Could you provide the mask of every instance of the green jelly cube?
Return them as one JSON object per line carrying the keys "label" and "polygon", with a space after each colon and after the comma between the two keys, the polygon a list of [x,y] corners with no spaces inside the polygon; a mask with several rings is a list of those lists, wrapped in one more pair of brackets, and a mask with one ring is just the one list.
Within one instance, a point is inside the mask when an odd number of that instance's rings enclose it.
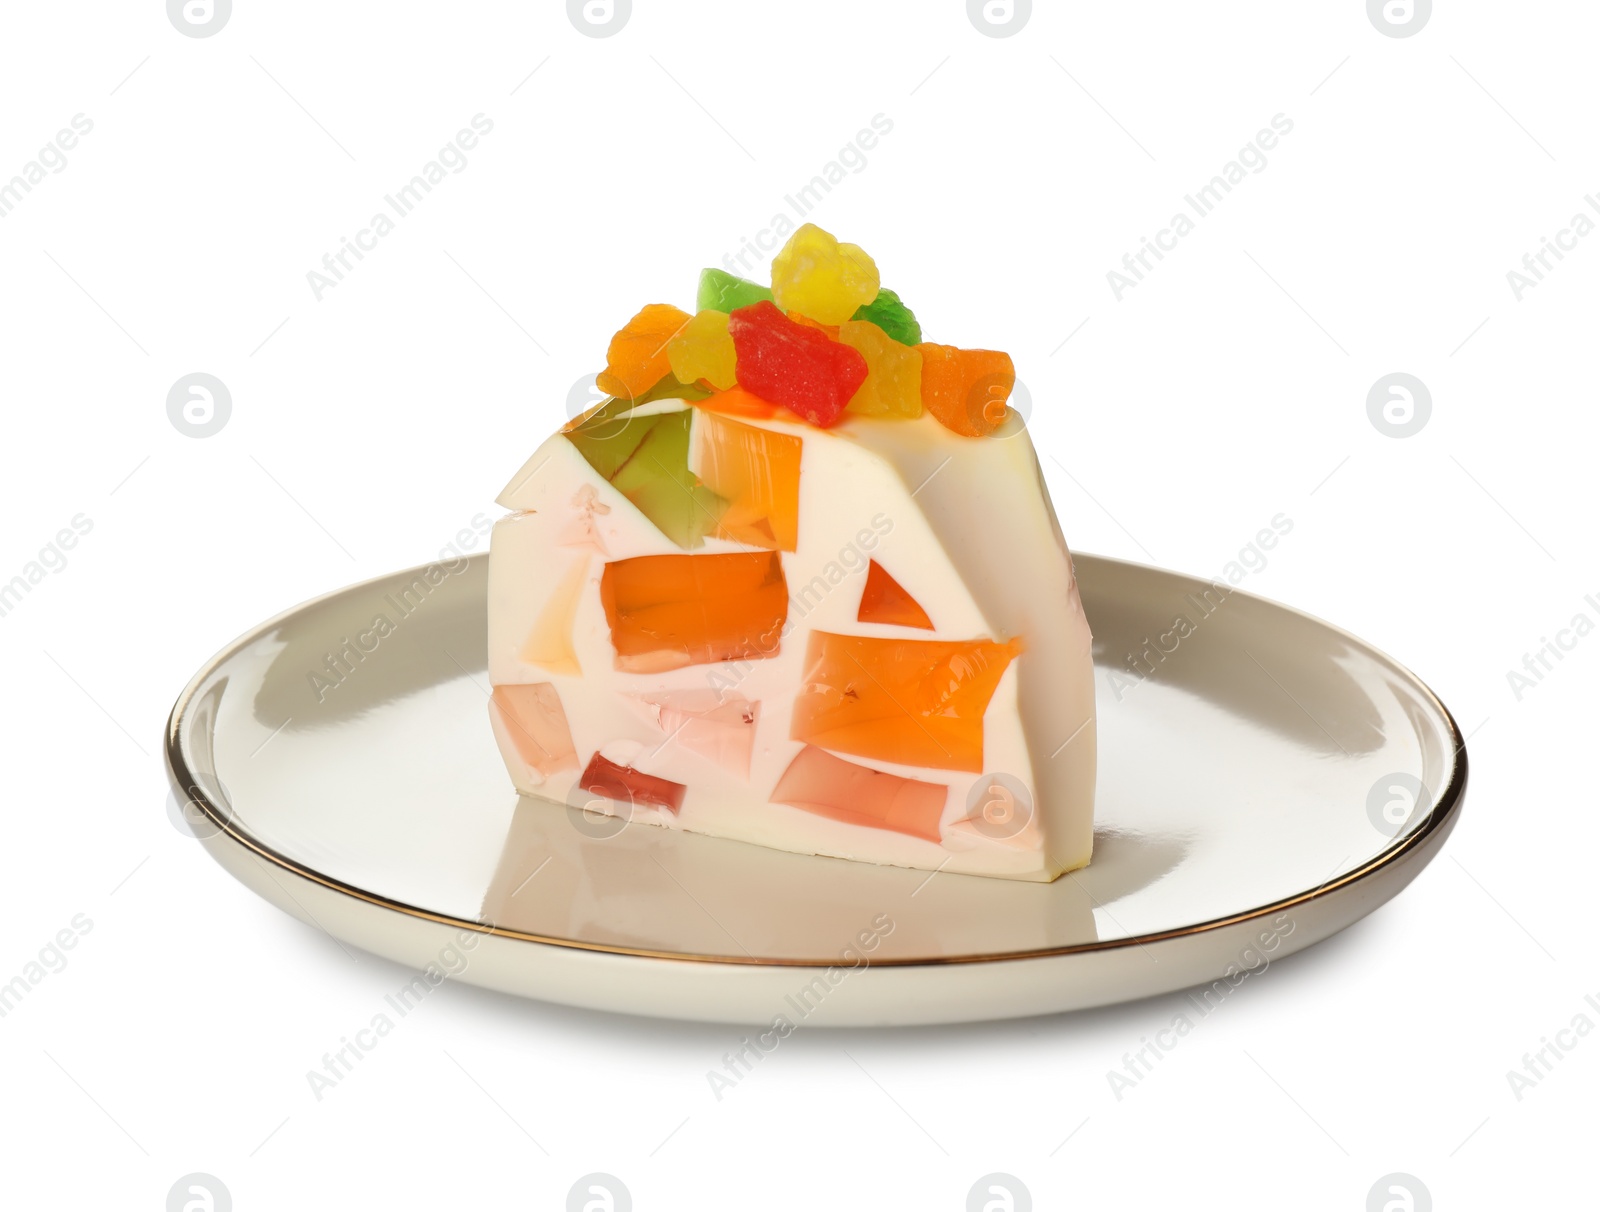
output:
{"label": "green jelly cube", "polygon": [[635,452],[647,435],[662,418],[658,415],[633,418],[628,415],[635,405],[631,400],[609,399],[578,426],[565,435],[601,477],[610,481]]}
{"label": "green jelly cube", "polygon": [[918,344],[922,339],[921,328],[913,312],[903,303],[894,291],[881,287],[878,294],[871,302],[858,308],[851,319],[873,322],[890,337],[898,342],[909,346]]}
{"label": "green jelly cube", "polygon": [[702,400],[712,393],[698,384],[684,384],[669,374],[637,399],[609,398],[566,435],[595,470],[605,479],[611,480],[661,418],[659,414],[635,418],[628,416],[633,409],[659,399]]}
{"label": "green jelly cube", "polygon": [[612,484],[679,547],[689,549],[701,547],[706,536],[714,532],[728,502],[701,484],[688,468],[691,409],[650,418],[656,422],[632,454],[611,479]]}
{"label": "green jelly cube", "polygon": [[715,310],[729,313],[738,308],[748,306],[761,301],[770,301],[774,298],[771,289],[714,268],[705,268],[701,273],[698,285],[696,311]]}

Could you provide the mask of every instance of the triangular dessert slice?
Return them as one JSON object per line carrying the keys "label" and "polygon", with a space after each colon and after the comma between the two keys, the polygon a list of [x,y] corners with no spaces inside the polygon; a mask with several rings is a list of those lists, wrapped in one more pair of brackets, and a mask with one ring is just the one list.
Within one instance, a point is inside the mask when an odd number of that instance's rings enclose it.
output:
{"label": "triangular dessert slice", "polygon": [[784,850],[931,870],[1046,882],[1089,861],[1093,835],[1095,716],[1091,640],[1070,561],[1027,430],[1006,403],[1015,379],[1007,354],[923,343],[915,315],[880,281],[867,253],[806,224],[775,259],[771,288],[721,275],[697,316],[663,304],[643,308],[612,340],[602,385],[614,395],[545,441],[503,491],[491,546],[488,633],[494,730],[517,790],[557,805]]}

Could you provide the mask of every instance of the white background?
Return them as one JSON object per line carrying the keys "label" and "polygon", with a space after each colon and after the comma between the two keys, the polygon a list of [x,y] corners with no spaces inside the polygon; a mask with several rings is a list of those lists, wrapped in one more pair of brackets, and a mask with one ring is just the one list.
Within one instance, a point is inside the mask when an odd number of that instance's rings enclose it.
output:
{"label": "white background", "polygon": [[[180,1174],[218,1175],[240,1209],[560,1207],[579,1174],[615,1173],[641,1208],[961,1208],[976,1177],[1003,1170],[1029,1186],[1036,1206],[1364,1209],[1373,1181],[1394,1170],[1418,1176],[1439,1208],[1569,1207],[1590,1199],[1600,1038],[1589,1036],[1518,1100],[1505,1075],[1600,996],[1593,942],[1595,636],[1518,699],[1506,675],[1600,593],[1593,527],[1597,237],[1579,245],[1519,302],[1505,276],[1600,190],[1592,117],[1594,5],[1449,2],[1411,38],[1382,36],[1359,1],[1042,5],[1013,37],[982,36],[959,3],[638,4],[615,37],[583,37],[557,2],[423,4],[240,0],[220,33],[180,36],[157,0],[6,5],[0,37],[0,182],[82,112],[94,128],[0,223],[0,581],[17,574],[79,513],[94,529],[0,623],[7,693],[0,982],[17,974],[78,913],[94,928],[0,1025],[7,1206],[158,1209]],[[1245,988],[1119,1101],[1105,1075],[1177,1011],[1182,995],[1057,1019],[899,1032],[801,1032],[719,1104],[705,1081],[739,1031],[568,1011],[447,985],[320,1103],[304,1077],[408,978],[397,966],[341,948],[250,895],[168,822],[158,743],[169,704],[194,669],[233,636],[299,599],[433,557],[564,415],[568,387],[600,362],[609,335],[644,301],[691,302],[696,273],[752,236],[877,113],[894,128],[811,217],[869,251],[936,340],[1009,349],[1033,398],[1032,430],[1075,547],[1211,575],[1279,511],[1296,525],[1248,588],[1337,621],[1416,668],[1470,731],[1473,779],[1463,822],[1442,856],[1392,905]],[[320,303],[305,276],[479,112],[495,124],[469,159]],[[1105,276],[1279,112],[1295,125],[1254,174],[1119,303]],[[218,375],[233,394],[229,424],[201,441],[168,423],[166,391],[192,370]],[[1367,419],[1367,389],[1392,370],[1426,382],[1434,411],[1416,437],[1386,437]]]}

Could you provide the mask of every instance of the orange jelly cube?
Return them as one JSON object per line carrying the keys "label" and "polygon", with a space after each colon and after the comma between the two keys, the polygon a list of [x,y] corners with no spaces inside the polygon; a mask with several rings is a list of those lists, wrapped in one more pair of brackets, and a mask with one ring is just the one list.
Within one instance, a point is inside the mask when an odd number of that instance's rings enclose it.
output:
{"label": "orange jelly cube", "polygon": [[943,641],[853,636],[814,631],[809,640],[804,673],[792,714],[791,739],[867,758],[931,768],[980,772],[983,767],[983,718],[1007,665],[1023,650],[1020,641]]}
{"label": "orange jelly cube", "polygon": [[792,552],[796,550],[799,518],[799,491],[802,438],[755,427],[707,411],[698,417],[691,467],[705,487],[729,503],[717,522],[717,535],[752,546]]}
{"label": "orange jelly cube", "polygon": [[704,757],[745,780],[749,780],[760,704],[740,695],[706,687],[698,689],[669,689],[639,696],[640,700],[653,712],[657,725],[667,738],[662,747],[672,744]]}
{"label": "orange jelly cube", "polygon": [[1015,384],[1015,370],[1009,354],[997,351],[960,349],[952,346],[924,343],[914,347],[923,355],[921,387],[923,407],[948,429],[964,436],[985,437],[1004,421],[1007,411],[1006,403]]}
{"label": "orange jelly cube", "polygon": [[876,560],[870,560],[866,582],[858,610],[857,621],[886,624],[934,630],[934,625],[924,609]]}
{"label": "orange jelly cube", "polygon": [[577,767],[576,754],[567,718],[556,688],[550,683],[504,684],[493,687],[489,708],[492,725],[504,748],[508,746],[527,767],[529,781],[536,783],[562,770]]}
{"label": "orange jelly cube", "polygon": [[612,339],[608,347],[606,370],[596,377],[597,386],[611,396],[636,399],[671,372],[667,348],[669,341],[693,318],[679,308],[665,304],[649,304],[642,308]]}
{"label": "orange jelly cube", "polygon": [[687,789],[684,785],[614,763],[597,752],[578,780],[579,789],[629,807],[645,806],[662,807],[675,814],[681,808]]}
{"label": "orange jelly cube", "polygon": [[616,654],[615,667],[624,672],[656,673],[698,664],[776,656],[787,618],[789,592],[777,552],[643,556],[606,563],[599,590]]}
{"label": "orange jelly cube", "polygon": [[938,843],[941,839],[939,827],[948,792],[948,787],[870,769],[807,745],[788,767],[771,795],[771,800],[852,824],[897,831]]}
{"label": "orange jelly cube", "polygon": [[756,419],[771,419],[783,411],[778,406],[737,386],[728,390],[715,393],[703,399],[689,401],[693,407],[726,415]]}

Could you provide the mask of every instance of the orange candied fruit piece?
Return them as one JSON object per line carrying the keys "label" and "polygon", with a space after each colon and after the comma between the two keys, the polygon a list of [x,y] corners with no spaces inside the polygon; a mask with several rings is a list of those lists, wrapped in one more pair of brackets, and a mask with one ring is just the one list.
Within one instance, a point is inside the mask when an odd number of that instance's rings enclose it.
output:
{"label": "orange candied fruit piece", "polygon": [[1016,638],[1004,644],[986,640],[948,641],[852,636],[814,630],[809,640],[804,673],[792,714],[791,739],[861,757],[921,767],[979,772],[983,769],[983,718],[1003,673],[1023,647]]}
{"label": "orange candied fruit piece", "polygon": [[862,766],[806,745],[780,778],[770,798],[775,803],[782,803],[847,823],[905,833],[936,843],[940,842],[940,821],[948,794],[947,786],[903,777]]}
{"label": "orange candied fruit piece", "polygon": [[596,377],[597,386],[611,396],[632,399],[643,394],[672,371],[667,350],[668,342],[693,318],[679,308],[666,304],[649,304],[642,308],[612,339],[608,347],[606,370]]}
{"label": "orange candied fruit piece", "polygon": [[967,437],[983,437],[994,431],[1005,420],[1008,400],[1015,383],[1014,365],[1009,355],[1000,351],[962,349],[945,345],[922,343],[915,347],[922,355],[921,391],[924,408],[949,430]]}
{"label": "orange candied fruit piece", "polygon": [[862,622],[888,624],[931,630],[935,629],[931,619],[921,605],[875,560],[870,560],[866,582],[858,610],[857,621]]}
{"label": "orange candied fruit piece", "polygon": [[699,664],[777,656],[788,613],[787,586],[778,552],[644,555],[606,563],[599,588],[616,655],[615,668],[625,672],[656,673]]}
{"label": "orange candied fruit piece", "polygon": [[717,536],[756,547],[795,552],[798,537],[800,468],[803,442],[798,436],[771,431],[708,412],[698,418],[690,467],[706,487],[728,503],[717,524]]}

